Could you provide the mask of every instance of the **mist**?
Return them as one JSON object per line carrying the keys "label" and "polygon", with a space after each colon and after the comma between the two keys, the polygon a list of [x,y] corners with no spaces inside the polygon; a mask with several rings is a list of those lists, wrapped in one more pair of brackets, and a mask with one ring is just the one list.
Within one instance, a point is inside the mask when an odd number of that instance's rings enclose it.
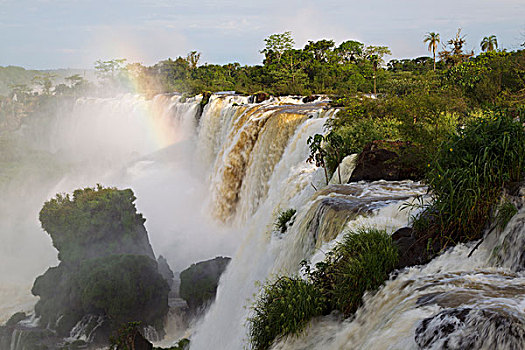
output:
{"label": "mist", "polygon": [[183,104],[173,103],[180,97],[158,96],[152,100],[130,94],[112,98],[81,98],[74,102],[54,106],[51,113],[34,116],[9,137],[9,147],[2,147],[2,157],[10,161],[17,175],[0,182],[3,197],[0,206],[0,234],[2,238],[0,273],[0,322],[4,322],[16,311],[31,312],[36,299],[30,292],[33,281],[48,268],[58,263],[57,254],[48,235],[41,229],[38,214],[43,204],[58,193],[70,193],[77,188],[92,187],[98,184],[105,186],[131,189],[135,192],[137,209],[144,215],[149,238],[156,256],[164,255],[175,274],[198,261],[222,255],[231,256],[236,248],[236,232],[213,224],[207,213],[208,193],[208,181],[196,156],[195,119],[197,102],[194,98]]}

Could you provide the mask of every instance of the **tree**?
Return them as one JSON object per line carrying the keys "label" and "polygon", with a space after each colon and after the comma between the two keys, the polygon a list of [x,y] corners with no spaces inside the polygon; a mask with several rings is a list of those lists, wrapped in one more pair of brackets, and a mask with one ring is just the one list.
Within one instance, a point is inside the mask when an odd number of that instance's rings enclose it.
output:
{"label": "tree", "polygon": [[363,56],[364,44],[357,41],[349,40],[342,43],[334,50],[337,56],[339,57],[340,63],[351,63],[349,62],[355,63],[364,57]]}
{"label": "tree", "polygon": [[201,53],[196,51],[192,51],[187,55],[186,60],[188,63],[191,70],[193,70],[196,68],[201,55]]}
{"label": "tree", "polygon": [[40,86],[42,94],[47,95],[49,95],[53,86],[53,79],[57,76],[49,73],[45,73],[41,75],[37,75],[33,77],[32,82],[39,86]]}
{"label": "tree", "polygon": [[498,48],[498,44],[496,35],[492,35],[488,37],[484,37],[480,44],[482,51],[487,52],[493,51]]}
{"label": "tree", "polygon": [[424,41],[426,43],[428,43],[428,51],[432,51],[433,55],[433,59],[434,63],[433,68],[434,72],[436,69],[436,53],[437,47],[440,42],[440,37],[439,33],[431,32],[425,36]]}
{"label": "tree", "polygon": [[314,60],[321,62],[328,62],[330,57],[332,53],[332,49],[335,45],[335,42],[332,40],[326,40],[324,39],[316,42],[310,41],[305,46],[303,50],[308,53],[312,55]]}
{"label": "tree", "polygon": [[95,63],[95,68],[97,71],[96,73],[100,79],[111,79],[115,78],[117,74],[121,72],[124,68],[124,65],[127,59],[115,59],[106,61],[98,60]]}
{"label": "tree", "polygon": [[85,79],[81,76],[78,74],[74,74],[74,75],[66,77],[65,79],[68,83],[71,88],[73,88],[83,83],[85,83]]}
{"label": "tree", "polygon": [[374,95],[377,93],[376,88],[377,69],[384,63],[383,59],[385,55],[392,54],[389,48],[385,46],[367,46],[365,50],[365,57],[369,60],[373,67],[374,74],[373,75],[373,91]]}
{"label": "tree", "polygon": [[447,45],[451,46],[449,51],[445,47],[439,54],[440,58],[450,65],[458,65],[458,64],[466,61],[466,60],[474,55],[472,51],[469,53],[465,53],[463,50],[464,45],[466,44],[465,35],[461,36],[461,29],[459,27],[455,37],[447,41]]}
{"label": "tree", "polygon": [[292,31],[287,31],[283,33],[272,34],[264,40],[266,44],[265,48],[259,52],[264,53],[267,58],[273,54],[277,56],[278,63],[280,64],[281,58],[285,51],[292,49],[295,42],[292,36]]}

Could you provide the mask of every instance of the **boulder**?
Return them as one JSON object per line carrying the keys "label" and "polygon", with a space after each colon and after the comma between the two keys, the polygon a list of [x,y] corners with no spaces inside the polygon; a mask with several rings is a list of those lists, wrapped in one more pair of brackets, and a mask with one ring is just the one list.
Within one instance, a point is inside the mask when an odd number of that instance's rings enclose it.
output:
{"label": "boulder", "polygon": [[[416,237],[413,229],[409,227],[403,227],[392,234],[392,238],[393,244],[397,247],[399,259],[396,269],[399,269],[412,266],[425,264],[431,260],[435,255],[431,250],[430,252],[426,240]],[[439,248],[433,245],[431,248],[435,250]]]}
{"label": "boulder", "polygon": [[258,91],[260,92],[255,93],[252,98],[251,100],[254,101],[251,103],[261,103],[267,100],[271,97],[268,93],[262,91]]}
{"label": "boulder", "polygon": [[525,321],[523,317],[503,308],[493,309],[465,308],[446,309],[431,317],[422,320],[415,331],[415,341],[419,349],[448,349],[452,350],[469,349],[521,349],[525,343]]}
{"label": "boulder", "polygon": [[180,273],[180,278],[181,282],[179,291],[180,297],[186,301],[189,307],[192,312],[199,312],[208,306],[215,298],[216,293],[220,277],[225,270],[231,258],[225,257],[215,257],[217,258],[194,264]]}
{"label": "boulder", "polygon": [[414,146],[410,142],[392,141],[375,141],[366,145],[363,150],[359,155],[356,162],[356,166],[350,178],[349,182],[359,181],[363,180],[368,181],[386,180],[393,181],[405,180],[409,179],[414,180],[420,179],[421,175],[418,169],[406,156]]}

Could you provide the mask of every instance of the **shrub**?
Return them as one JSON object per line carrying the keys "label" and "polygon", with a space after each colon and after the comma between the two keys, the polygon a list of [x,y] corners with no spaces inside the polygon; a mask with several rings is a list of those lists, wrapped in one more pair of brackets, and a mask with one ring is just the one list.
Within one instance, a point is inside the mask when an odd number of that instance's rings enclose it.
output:
{"label": "shrub", "polygon": [[330,308],[341,311],[347,317],[358,309],[361,303],[362,297],[366,291],[372,291],[376,289],[388,278],[388,274],[393,270],[398,260],[398,253],[390,236],[383,230],[363,228],[346,234],[341,242],[331,251],[327,254],[327,258],[323,262],[316,264],[316,270],[309,273],[313,282],[330,303]]}
{"label": "shrub", "polygon": [[287,229],[287,224],[290,222],[290,225],[293,225],[293,220],[291,223],[290,221],[293,217],[296,213],[296,209],[290,208],[292,209],[285,210],[280,212],[278,216],[274,225],[276,229],[280,231],[281,233],[285,233]]}
{"label": "shrub", "polygon": [[525,133],[520,122],[502,113],[494,113],[472,121],[442,145],[434,161],[430,163],[426,178],[434,200],[414,221],[420,236],[439,240],[441,248],[449,244],[467,241],[479,238],[487,224],[491,212],[498,200],[506,183],[520,181],[525,171]]}
{"label": "shrub", "polygon": [[251,343],[254,349],[259,350],[268,349],[277,338],[292,335],[296,335],[305,329],[311,318],[321,315],[325,312],[326,302],[318,289],[311,283],[298,278],[281,277],[273,283],[265,285],[261,294],[253,307],[253,316],[248,320],[249,324],[249,335]]}

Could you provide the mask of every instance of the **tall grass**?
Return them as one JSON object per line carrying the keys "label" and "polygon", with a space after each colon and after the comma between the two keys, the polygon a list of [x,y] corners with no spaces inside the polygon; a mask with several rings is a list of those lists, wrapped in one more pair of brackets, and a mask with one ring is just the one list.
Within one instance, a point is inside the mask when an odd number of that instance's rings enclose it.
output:
{"label": "tall grass", "polygon": [[429,170],[425,176],[435,201],[417,217],[414,226],[422,236],[439,240],[441,247],[478,238],[481,236],[501,195],[503,187],[508,183],[522,180],[525,173],[525,132],[520,122],[500,112],[491,114],[472,121],[442,144],[434,161],[428,165]]}
{"label": "tall grass", "polygon": [[317,288],[311,283],[298,278],[281,277],[273,283],[265,285],[261,294],[252,308],[253,316],[248,320],[250,341],[254,349],[261,350],[269,349],[273,342],[278,338],[298,334],[305,329],[311,318],[323,314],[326,307],[326,301]]}
{"label": "tall grass", "polygon": [[338,310],[346,316],[350,315],[360,306],[365,291],[374,291],[385,281],[397,262],[397,249],[393,246],[391,238],[384,230],[370,229],[361,229],[354,232],[350,232],[344,238],[327,256],[323,262],[316,264],[316,269],[312,271],[305,262],[307,280],[286,277],[282,277],[273,283],[265,285],[261,294],[256,301],[252,309],[253,316],[248,320],[250,340],[252,347],[257,350],[264,350],[270,348],[274,341],[282,337],[298,334],[304,330],[312,318]]}

